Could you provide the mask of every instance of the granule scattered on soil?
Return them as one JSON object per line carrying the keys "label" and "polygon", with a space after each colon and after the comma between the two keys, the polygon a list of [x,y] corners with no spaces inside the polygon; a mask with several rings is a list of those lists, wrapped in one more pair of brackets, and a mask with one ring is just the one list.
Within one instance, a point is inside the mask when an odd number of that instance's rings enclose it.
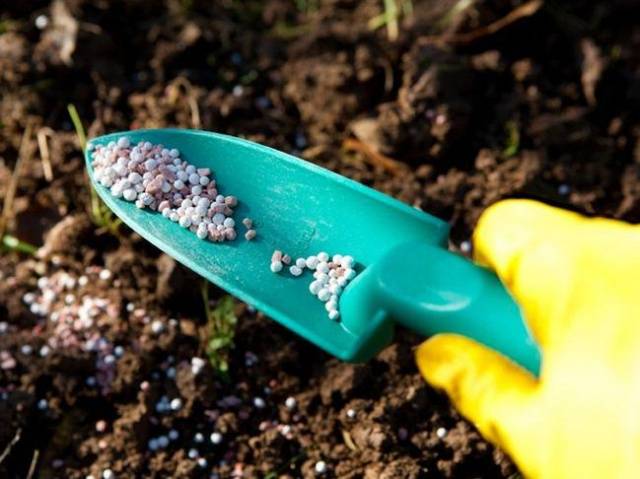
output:
{"label": "granule scattered on soil", "polygon": [[[43,319],[34,326],[34,330],[47,336],[46,343],[40,347],[38,354],[44,358],[52,351],[62,351],[66,354],[77,352],[95,353],[95,376],[89,376],[89,382],[97,384],[103,394],[108,394],[116,372],[117,362],[123,353],[122,347],[115,344],[108,338],[103,335],[104,323],[106,319],[115,320],[120,316],[119,306],[110,299],[87,293],[85,288],[89,283],[98,284],[104,288],[112,287],[110,270],[95,267],[88,267],[83,275],[78,277],[63,270],[58,271],[50,276],[40,276],[37,281],[38,291],[23,294],[22,300],[32,313]],[[23,354],[31,355],[31,346],[25,343],[22,347]]]}
{"label": "granule scattered on soil", "polygon": [[[304,157],[447,220],[452,226],[452,246],[471,252],[470,238],[479,214],[499,199],[518,197],[537,199],[583,213],[640,222],[640,43],[638,2],[548,2],[534,15],[468,44],[445,44],[448,35],[467,34],[506,16],[523,2],[464,2],[467,7],[447,16],[452,3],[413,0],[413,15],[399,19],[400,35],[391,43],[384,27],[372,32],[369,21],[384,12],[382,0],[297,2],[274,0],[260,2],[43,0],[39,2],[4,2],[0,22],[0,200],[6,193],[23,140],[26,159],[6,232],[39,246],[47,235],[46,251],[57,256],[53,265],[13,253],[0,254],[0,363],[11,367],[0,372],[0,451],[21,431],[20,440],[0,464],[0,477],[27,477],[36,450],[39,454],[34,477],[100,478],[107,469],[117,477],[244,478],[265,477],[316,479],[315,463],[327,463],[326,479],[520,477],[506,455],[490,444],[417,374],[412,352],[421,339],[399,328],[397,341],[365,365],[342,364],[245,305],[239,304],[236,343],[229,362],[230,382],[216,377],[206,357],[207,329],[196,276],[125,229],[117,239],[94,228],[86,212],[90,201],[83,158],[64,103],[72,101],[91,137],[111,131],[165,127],[198,128],[242,136]],[[112,286],[87,285],[88,294],[122,305],[118,319],[104,315],[104,336],[125,349],[107,396],[87,378],[95,377],[95,353],[55,350],[39,355],[49,330],[33,329],[43,322],[21,300],[25,293],[38,291],[36,280],[62,269],[79,278],[90,265],[111,270]],[[155,413],[155,404],[164,396],[184,402],[178,413]],[[148,440],[168,436],[168,448],[149,451]],[[196,447],[207,468],[186,454]],[[215,430],[225,438],[217,447],[209,440]],[[254,410],[253,397],[263,397],[267,407]],[[159,335],[150,330],[155,319],[165,326]],[[284,405],[288,396],[297,399],[294,411]],[[98,420],[107,421],[105,432],[95,431]],[[356,138],[368,148],[349,148]],[[434,45],[433,37],[445,39],[444,45]],[[33,137],[22,137],[31,124]],[[205,441],[193,442],[198,431]]]}

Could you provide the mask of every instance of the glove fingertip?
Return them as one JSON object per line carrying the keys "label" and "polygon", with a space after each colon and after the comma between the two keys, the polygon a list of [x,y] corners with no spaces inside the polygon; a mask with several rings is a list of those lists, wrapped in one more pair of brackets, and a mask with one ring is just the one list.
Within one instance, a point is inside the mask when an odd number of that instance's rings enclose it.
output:
{"label": "glove fingertip", "polygon": [[470,349],[476,346],[461,336],[449,334],[440,334],[432,337],[420,345],[416,352],[416,360],[419,370],[426,381],[434,387],[445,390],[451,397],[454,402],[461,400],[459,383],[463,381],[465,377],[475,369]]}
{"label": "glove fingertip", "polygon": [[[491,205],[483,212],[473,233],[474,254],[475,260],[486,266],[495,268],[500,266],[499,262],[504,246],[504,236],[509,235],[509,247],[513,248],[514,244],[520,245],[527,242],[532,231],[531,224],[531,216],[538,216],[538,210],[549,208],[545,205],[531,200],[503,200]],[[513,238],[515,232],[519,238]],[[517,253],[521,248],[515,248]]]}
{"label": "glove fingertip", "polygon": [[509,438],[519,425],[520,411],[526,411],[526,407],[536,387],[536,381],[533,376],[498,353],[468,338],[454,334],[440,334],[432,337],[420,345],[416,352],[416,360],[421,373],[430,385],[445,392],[454,404],[466,418],[473,422],[483,435],[495,444],[510,451],[511,442]]}

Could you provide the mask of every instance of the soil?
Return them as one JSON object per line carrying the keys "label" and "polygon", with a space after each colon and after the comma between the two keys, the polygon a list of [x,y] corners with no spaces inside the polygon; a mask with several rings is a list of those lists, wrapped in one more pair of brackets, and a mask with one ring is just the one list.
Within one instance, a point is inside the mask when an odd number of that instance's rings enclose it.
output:
{"label": "soil", "polygon": [[[246,137],[293,153],[348,176],[451,222],[452,248],[465,250],[478,215],[491,203],[507,197],[533,198],[581,212],[638,222],[640,212],[640,9],[635,1],[549,1],[536,11],[506,24],[499,22],[525,2],[442,2],[413,0],[413,13],[401,17],[398,37],[392,41],[384,27],[373,31],[368,22],[381,12],[381,0],[268,0],[264,1],[144,0],[4,2],[0,9],[0,193],[4,205],[19,156],[16,199],[6,208],[6,232],[42,248],[34,257],[6,250],[0,258],[0,321],[6,323],[0,337],[0,476],[31,477],[99,478],[107,468],[118,477],[316,477],[315,462],[325,460],[328,478],[515,477],[520,473],[504,454],[484,441],[442,395],[425,385],[414,365],[413,350],[422,339],[401,330],[395,343],[365,365],[342,364],[241,303],[236,304],[238,324],[227,377],[216,373],[209,363],[195,376],[190,366],[193,356],[206,357],[208,330],[199,291],[201,280],[125,228],[116,236],[94,225],[88,215],[90,197],[78,140],[66,109],[74,104],[90,135],[135,128],[173,126],[202,128]],[[96,355],[73,346],[40,353],[55,331],[31,311],[23,296],[38,289],[37,280],[63,273],[91,278],[87,284],[69,286],[68,295],[100,297],[109,304],[96,327],[109,344],[123,346],[110,377],[96,376]],[[173,428],[180,434],[167,448],[151,452],[147,441]],[[169,415],[156,412],[156,403],[164,396],[182,399],[182,407]],[[220,445],[208,441],[214,429],[223,435]],[[188,456],[195,447],[207,466]],[[297,400],[294,410],[284,406],[289,395]],[[103,267],[112,273],[108,280],[98,279]],[[161,321],[163,333],[154,333],[152,322]],[[224,293],[215,289],[213,306]],[[193,438],[201,431],[203,444]]]}

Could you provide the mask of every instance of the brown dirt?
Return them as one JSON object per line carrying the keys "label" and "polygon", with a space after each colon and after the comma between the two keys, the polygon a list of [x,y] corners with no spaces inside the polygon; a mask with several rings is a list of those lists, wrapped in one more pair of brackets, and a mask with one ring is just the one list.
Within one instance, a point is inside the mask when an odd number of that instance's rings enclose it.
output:
{"label": "brown dirt", "polygon": [[[65,105],[73,102],[92,135],[124,129],[172,125],[203,128],[242,136],[299,154],[452,222],[452,248],[467,240],[480,213],[487,205],[506,197],[531,197],[578,211],[637,222],[640,218],[640,30],[635,21],[640,13],[635,2],[548,2],[534,15],[467,43],[434,41],[483,28],[508,14],[522,1],[474,2],[464,11],[449,15],[456,2],[413,1],[414,15],[403,19],[398,40],[390,42],[384,29],[372,32],[366,22],[380,12],[380,0],[206,2],[198,0],[37,1],[4,3],[0,11],[0,195],[4,200],[26,126],[47,136],[53,180],[47,180],[35,134],[26,139],[25,156],[6,230],[43,248],[37,258],[5,251],[0,258],[0,321],[8,322],[8,331],[0,335],[0,346],[17,364],[0,372],[0,453],[19,431],[20,437],[0,465],[2,477],[25,477],[33,461],[36,477],[99,477],[107,466],[119,477],[315,477],[314,464],[322,458],[328,465],[327,478],[511,477],[518,474],[514,466],[453,410],[447,400],[424,384],[414,366],[412,350],[421,339],[402,331],[396,343],[366,365],[342,364],[242,305],[228,382],[216,376],[210,365],[195,377],[188,364],[194,355],[203,356],[208,334],[198,292],[200,280],[127,230],[118,238],[95,228],[87,214],[89,198],[82,158]],[[86,383],[96,373],[93,353],[60,348],[43,358],[37,353],[52,334],[21,300],[41,276],[63,271],[80,275],[93,267],[108,267],[113,278],[73,287],[72,294],[106,297],[112,306],[98,324],[102,335],[125,349],[107,390]],[[173,428],[181,435],[166,450],[149,452],[148,440]],[[164,396],[182,398],[183,408],[171,415],[156,414],[155,403]],[[186,454],[194,446],[209,463],[204,469]],[[149,322],[157,319],[167,326],[162,335],[152,333]],[[214,445],[207,439],[214,428],[223,434],[222,444]],[[297,408],[291,412],[283,404],[288,395],[297,398]],[[35,25],[40,14],[50,21],[43,31]],[[266,408],[253,406],[256,395],[265,399]],[[199,430],[205,435],[204,445],[193,443]],[[95,431],[98,420],[106,420],[106,430]],[[442,426],[448,433],[441,439],[435,432]],[[42,398],[49,402],[45,411],[37,406]],[[26,343],[35,351],[24,355]]]}

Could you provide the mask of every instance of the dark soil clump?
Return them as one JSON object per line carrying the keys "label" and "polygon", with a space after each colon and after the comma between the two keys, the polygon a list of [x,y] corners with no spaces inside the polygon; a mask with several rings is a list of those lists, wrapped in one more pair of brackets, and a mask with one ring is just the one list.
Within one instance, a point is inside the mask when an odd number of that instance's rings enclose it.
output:
{"label": "dark soil clump", "polygon": [[[131,128],[175,126],[225,132],[274,146],[339,172],[451,222],[453,250],[469,239],[478,217],[488,205],[508,197],[533,198],[584,213],[640,221],[640,32],[636,2],[546,2],[541,9],[493,32],[485,29],[524,2],[472,2],[460,11],[457,2],[413,1],[413,14],[402,15],[397,39],[390,41],[385,27],[372,31],[369,20],[380,14],[383,2],[375,0],[269,1],[261,2],[46,0],[6,3],[0,9],[0,193],[4,204],[13,174],[17,176],[17,192],[6,219],[6,232],[41,248],[34,257],[7,250],[0,259],[0,452],[9,447],[0,464],[0,477],[26,477],[31,466],[35,477],[100,478],[108,468],[117,477],[316,477],[316,462],[326,462],[325,478],[519,477],[515,466],[454,411],[447,399],[426,385],[414,365],[413,350],[422,339],[401,330],[395,343],[365,365],[342,364],[241,303],[234,306],[238,324],[227,376],[216,373],[206,357],[209,332],[200,292],[202,280],[121,226],[117,235],[91,220],[89,191],[78,141],[66,107],[73,103],[91,136]],[[73,342],[54,347],[67,333],[32,307],[48,278],[70,278],[50,307],[59,312],[86,299],[99,302],[91,324],[77,327],[98,341],[88,350]],[[167,446],[153,449],[160,437],[170,438]],[[163,401],[180,407],[157,410]],[[213,308],[224,293],[215,289]]]}

